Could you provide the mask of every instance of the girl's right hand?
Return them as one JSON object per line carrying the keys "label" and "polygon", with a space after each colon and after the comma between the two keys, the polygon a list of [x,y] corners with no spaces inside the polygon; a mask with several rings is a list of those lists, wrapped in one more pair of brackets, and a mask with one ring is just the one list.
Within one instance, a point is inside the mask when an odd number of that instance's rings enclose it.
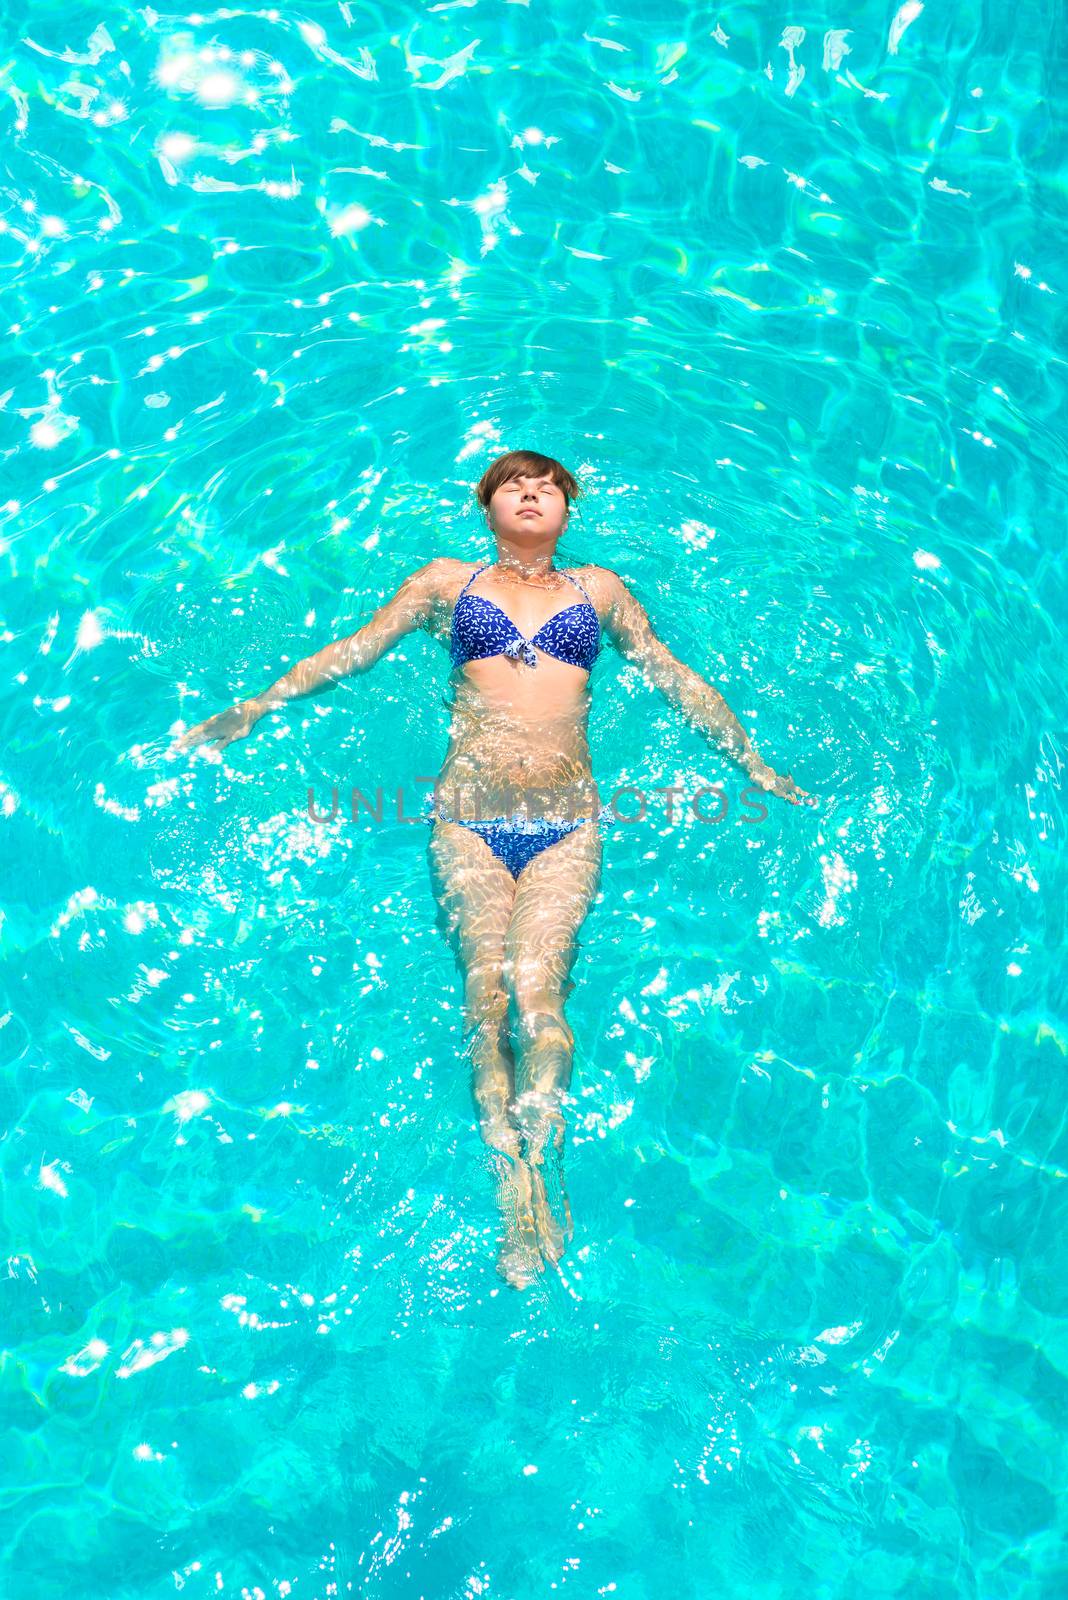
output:
{"label": "girl's right hand", "polygon": [[220,751],[230,744],[246,737],[264,712],[255,700],[245,700],[227,710],[213,716],[185,731],[176,741],[176,749],[183,751],[202,743],[213,743]]}

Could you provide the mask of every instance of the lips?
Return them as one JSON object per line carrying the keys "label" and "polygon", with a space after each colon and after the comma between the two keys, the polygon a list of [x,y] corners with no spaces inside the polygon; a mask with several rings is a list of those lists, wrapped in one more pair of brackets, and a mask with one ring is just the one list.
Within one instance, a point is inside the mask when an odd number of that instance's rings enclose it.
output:
{"label": "lips", "polygon": [[536,516],[540,515],[540,511],[534,508],[525,508],[518,513],[521,516]]}

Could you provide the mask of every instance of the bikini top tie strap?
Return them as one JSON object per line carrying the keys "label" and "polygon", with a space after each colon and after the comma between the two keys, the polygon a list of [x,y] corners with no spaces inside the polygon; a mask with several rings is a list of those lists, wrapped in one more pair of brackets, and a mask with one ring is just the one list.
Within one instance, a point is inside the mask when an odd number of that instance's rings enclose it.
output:
{"label": "bikini top tie strap", "polygon": [[597,610],[592,606],[592,602],[587,592],[581,583],[568,572],[564,571],[564,576],[569,578],[583,594],[587,602],[591,605],[591,609]]}
{"label": "bikini top tie strap", "polygon": [[471,584],[491,563],[487,562],[480,566],[471,575],[464,585],[460,592],[461,595],[464,594]]}

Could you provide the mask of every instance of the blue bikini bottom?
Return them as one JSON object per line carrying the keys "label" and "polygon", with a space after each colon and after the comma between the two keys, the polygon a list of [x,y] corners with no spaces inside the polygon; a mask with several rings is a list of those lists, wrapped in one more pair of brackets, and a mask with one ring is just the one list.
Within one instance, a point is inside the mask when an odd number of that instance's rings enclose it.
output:
{"label": "blue bikini bottom", "polygon": [[529,818],[524,812],[515,812],[512,816],[473,820],[451,815],[442,810],[434,811],[431,805],[423,819],[432,824],[437,819],[455,822],[478,834],[487,844],[494,855],[506,865],[515,880],[538,854],[560,841],[587,821],[605,822],[610,808],[602,806],[592,817],[581,817],[563,822],[553,822],[538,818]]}

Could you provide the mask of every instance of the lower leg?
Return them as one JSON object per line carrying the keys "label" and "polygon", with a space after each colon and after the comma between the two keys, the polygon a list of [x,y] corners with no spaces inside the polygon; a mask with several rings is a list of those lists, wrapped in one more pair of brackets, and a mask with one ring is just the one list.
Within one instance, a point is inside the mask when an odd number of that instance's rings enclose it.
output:
{"label": "lower leg", "polygon": [[[520,1046],[517,1079],[523,1086],[514,1103],[515,1122],[523,1138],[531,1183],[533,1209],[543,1252],[551,1261],[558,1261],[574,1229],[562,1169],[565,1126],[562,1105],[571,1076],[574,1040],[564,1016],[561,997],[541,996],[535,1004],[520,1004],[519,1026]],[[555,1205],[551,1204],[547,1190],[545,1155],[550,1139],[556,1156],[549,1177],[558,1193]]]}
{"label": "lower leg", "polygon": [[518,1155],[518,1136],[510,1115],[510,1107],[514,1094],[515,1066],[507,1033],[505,1011],[491,1006],[469,1022],[465,1030],[465,1043],[472,1067],[472,1087],[479,1118],[481,1136],[489,1147],[510,1155]]}
{"label": "lower leg", "polygon": [[480,1134],[490,1153],[498,1187],[497,1200],[502,1225],[497,1264],[499,1273],[515,1287],[524,1287],[543,1267],[535,1221],[530,1174],[521,1154],[519,1134],[511,1116],[515,1079],[515,1065],[508,1036],[506,996],[499,989],[481,993],[468,991],[465,1035],[473,1071],[473,1093],[479,1117]]}
{"label": "lower leg", "polygon": [[538,1160],[550,1131],[559,1149],[563,1141],[563,1118],[560,1106],[571,1077],[575,1038],[564,1016],[562,995],[544,991],[530,996],[517,995],[518,1027],[518,1055],[516,1073],[517,1096],[515,1102],[516,1124],[528,1142],[528,1158]]}

